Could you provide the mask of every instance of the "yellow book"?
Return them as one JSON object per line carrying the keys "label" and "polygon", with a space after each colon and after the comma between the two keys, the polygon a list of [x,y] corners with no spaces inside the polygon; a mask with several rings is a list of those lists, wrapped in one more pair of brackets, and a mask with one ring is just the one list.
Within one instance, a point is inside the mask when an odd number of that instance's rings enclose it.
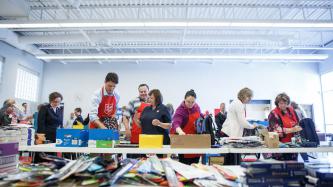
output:
{"label": "yellow book", "polygon": [[139,137],[139,148],[162,148],[163,146],[163,135],[152,135],[140,134]]}

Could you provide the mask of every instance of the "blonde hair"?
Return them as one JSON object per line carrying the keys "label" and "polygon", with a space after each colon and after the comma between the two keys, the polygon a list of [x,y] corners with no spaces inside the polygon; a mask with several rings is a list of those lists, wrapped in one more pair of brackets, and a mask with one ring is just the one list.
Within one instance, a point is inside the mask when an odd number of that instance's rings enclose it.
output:
{"label": "blonde hair", "polygon": [[242,102],[245,101],[245,100],[247,97],[251,99],[253,96],[253,91],[250,89],[246,87],[242,89],[238,92],[238,99],[242,101]]}

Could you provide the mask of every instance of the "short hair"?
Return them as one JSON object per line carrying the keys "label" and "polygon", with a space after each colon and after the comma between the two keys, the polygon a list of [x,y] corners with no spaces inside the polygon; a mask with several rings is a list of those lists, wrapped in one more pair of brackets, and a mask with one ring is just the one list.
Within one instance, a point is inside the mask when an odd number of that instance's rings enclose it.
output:
{"label": "short hair", "polygon": [[57,98],[59,98],[60,96],[61,100],[63,100],[63,96],[58,92],[52,92],[49,96],[49,102],[51,102]]}
{"label": "short hair", "polygon": [[148,95],[150,95],[148,96],[154,95],[155,99],[156,105],[162,104],[163,102],[163,97],[160,91],[161,90],[155,89],[154,89],[150,91]]}
{"label": "short hair", "polygon": [[28,103],[25,102],[21,104],[23,105],[21,106],[23,106]]}
{"label": "short hair", "polygon": [[119,80],[119,79],[117,74],[113,72],[109,72],[106,76],[105,78],[105,82],[109,82],[110,81],[116,84],[118,84]]}
{"label": "short hair", "polygon": [[143,83],[139,85],[138,88],[139,90],[139,88],[144,86],[148,88],[149,91],[149,86],[147,84]]}
{"label": "short hair", "polygon": [[195,91],[192,89],[188,91],[187,91],[184,98],[185,99],[190,96],[195,97],[193,98],[197,98]]}
{"label": "short hair", "polygon": [[238,92],[238,99],[242,101],[242,102],[246,100],[245,99],[248,97],[251,99],[253,96],[253,91],[250,89],[246,87],[242,89]]}
{"label": "short hair", "polygon": [[174,114],[174,109],[172,104],[171,103],[167,103],[169,104],[166,104],[166,106],[171,116]]}
{"label": "short hair", "polygon": [[293,109],[299,109],[299,105],[294,101],[292,101],[291,100],[290,105]]}
{"label": "short hair", "polygon": [[287,102],[288,106],[290,103],[290,97],[285,93],[281,93],[277,95],[275,99],[275,102],[274,102],[277,107],[279,105],[277,104],[281,101]]}
{"label": "short hair", "polygon": [[82,113],[82,109],[78,107],[79,108],[75,108],[74,111],[81,113]]}

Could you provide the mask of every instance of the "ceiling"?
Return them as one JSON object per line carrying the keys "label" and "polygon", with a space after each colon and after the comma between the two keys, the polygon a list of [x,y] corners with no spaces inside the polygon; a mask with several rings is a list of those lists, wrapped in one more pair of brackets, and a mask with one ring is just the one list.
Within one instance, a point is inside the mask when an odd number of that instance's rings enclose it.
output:
{"label": "ceiling", "polygon": [[[333,39],[332,5],[333,1],[329,0],[116,0],[5,0],[0,2],[0,28],[2,23],[55,23],[61,25],[66,23],[70,26],[58,26],[54,27],[42,26],[12,26],[4,29],[14,32],[17,36],[17,42],[22,45],[36,48],[34,55],[48,56],[57,55],[77,58],[66,58],[53,60],[49,57],[48,61],[66,62],[77,61],[86,61],[103,62],[112,61],[109,57],[113,55],[137,56],[140,61],[139,55],[146,55],[146,60],[151,56],[176,55],[171,58],[164,58],[170,60],[181,60],[182,55],[198,55],[202,58],[214,61],[210,56],[222,55],[227,56],[284,54],[288,55],[315,54],[322,49],[333,50],[329,47]],[[126,23],[137,24],[141,23],[145,26],[89,26],[87,23],[93,24],[98,22],[107,23]],[[271,24],[273,23],[289,24],[289,26],[258,26],[258,24]],[[215,22],[229,24],[221,26],[210,26]],[[104,57],[91,59],[82,57],[90,56],[102,56]],[[306,26],[294,26],[301,23],[310,23]],[[318,61],[311,59],[299,59],[303,61]],[[152,22],[158,22],[153,26],[147,26]],[[195,26],[189,26],[191,22],[198,24]],[[322,23],[331,25],[317,26]],[[283,59],[290,61],[298,61],[291,59]],[[187,23],[179,27],[180,23]]]}

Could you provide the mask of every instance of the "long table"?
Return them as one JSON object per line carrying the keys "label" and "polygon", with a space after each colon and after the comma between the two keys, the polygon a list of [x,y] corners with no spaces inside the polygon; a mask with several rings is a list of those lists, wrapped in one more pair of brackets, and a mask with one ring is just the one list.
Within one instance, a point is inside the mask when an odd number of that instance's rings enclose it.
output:
{"label": "long table", "polygon": [[194,153],[203,154],[214,154],[237,153],[297,153],[320,152],[333,152],[333,147],[327,147],[305,148],[267,148],[263,147],[249,148],[233,148],[227,146],[219,148],[170,148],[170,146],[165,146],[162,148],[102,148],[80,147],[56,147],[55,144],[44,144],[40,145],[24,146],[19,146],[19,151],[36,152],[61,152],[66,153],[70,152],[75,153],[121,153],[125,154],[129,153],[136,154],[150,153],[161,154],[186,154],[184,153],[190,154]]}

